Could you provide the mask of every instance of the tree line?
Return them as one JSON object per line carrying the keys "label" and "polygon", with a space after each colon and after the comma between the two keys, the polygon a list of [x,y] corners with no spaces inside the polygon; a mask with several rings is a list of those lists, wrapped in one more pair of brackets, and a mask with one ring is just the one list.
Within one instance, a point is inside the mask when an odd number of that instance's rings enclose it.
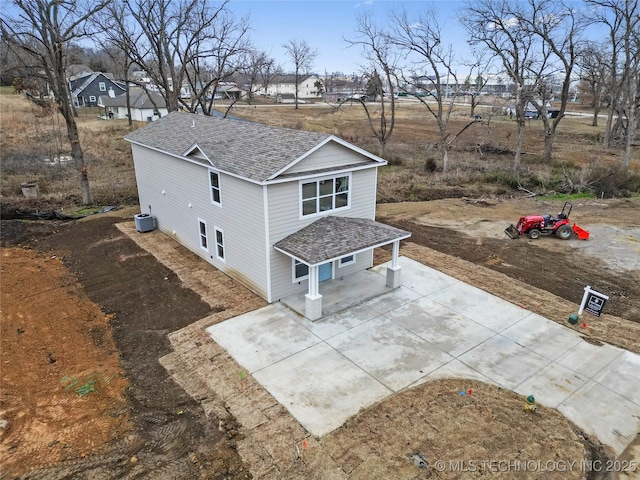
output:
{"label": "tree line", "polygon": [[[366,88],[379,100],[379,108],[373,109],[362,103],[381,155],[395,128],[396,92],[428,91],[430,95],[417,97],[437,124],[440,139],[438,143],[443,169],[447,169],[449,150],[460,132],[451,134],[449,124],[456,94],[462,89],[471,99],[470,122],[461,129],[471,128],[478,119],[474,113],[488,74],[500,72],[514,84],[515,111],[518,133],[513,166],[518,169],[525,130],[525,111],[530,104],[537,109],[545,130],[544,158],[550,160],[557,129],[567,108],[572,82],[581,75],[581,92],[590,98],[594,111],[594,126],[603,107],[607,109],[604,144],[609,148],[622,146],[621,167],[628,169],[640,121],[640,16],[638,0],[584,0],[582,5],[562,0],[478,0],[466,2],[457,15],[467,34],[468,52],[456,52],[442,41],[443,31],[434,8],[428,6],[419,14],[396,11],[381,25],[366,13],[356,18],[353,35],[344,42],[361,50],[360,67],[367,76]],[[104,64],[108,64],[117,79],[146,88],[146,84],[130,77],[133,69],[143,70],[164,97],[169,111],[184,109],[211,115],[219,83],[241,72],[252,92],[257,85],[265,89],[282,70],[271,56],[253,45],[250,38],[250,18],[235,16],[225,0],[16,0],[1,21],[3,71],[12,66],[22,78],[43,78],[51,90],[60,113],[64,117],[85,205],[93,202],[65,70],[83,42],[93,40]],[[295,70],[296,96],[300,79],[311,71],[318,52],[304,40],[294,39],[282,45]],[[546,105],[555,96],[559,110],[554,117],[547,115]],[[606,36],[596,41],[587,37],[587,32],[595,27]],[[182,85],[190,86],[190,98],[180,96]],[[464,66],[465,78],[457,77]],[[316,89],[327,89],[326,81]]]}

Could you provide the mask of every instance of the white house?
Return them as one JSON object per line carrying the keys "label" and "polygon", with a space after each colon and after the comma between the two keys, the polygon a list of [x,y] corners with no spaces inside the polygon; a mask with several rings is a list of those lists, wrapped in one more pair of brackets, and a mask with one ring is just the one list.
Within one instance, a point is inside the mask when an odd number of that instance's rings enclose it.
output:
{"label": "white house", "polygon": [[[266,90],[262,87],[258,87],[255,93],[260,94],[265,94],[268,96],[276,97],[280,95],[295,95],[296,89],[295,75],[292,74],[288,75],[277,75],[268,86]],[[321,81],[319,77],[315,75],[302,76],[298,85],[298,99],[312,99],[321,98],[322,94],[317,91],[316,82]]]}
{"label": "white house", "polygon": [[[162,116],[167,115],[168,111],[165,100],[159,93],[153,92],[146,92],[141,88],[130,88],[130,107],[132,120],[141,121],[153,121],[157,120]],[[97,106],[104,108],[104,116],[107,118],[127,118],[127,111],[126,94],[114,95],[110,90],[108,95],[103,95],[99,96]]]}
{"label": "white house", "polygon": [[141,210],[155,217],[157,227],[271,303],[293,294],[306,292],[306,316],[315,321],[322,314],[322,295],[318,292],[320,282],[372,267],[374,247],[394,244],[392,264],[387,272],[387,284],[394,288],[399,285],[400,268],[397,264],[399,241],[409,237],[410,233],[374,221],[375,216],[377,171],[386,161],[333,135],[278,128],[244,121],[174,112],[125,136],[132,146]]}

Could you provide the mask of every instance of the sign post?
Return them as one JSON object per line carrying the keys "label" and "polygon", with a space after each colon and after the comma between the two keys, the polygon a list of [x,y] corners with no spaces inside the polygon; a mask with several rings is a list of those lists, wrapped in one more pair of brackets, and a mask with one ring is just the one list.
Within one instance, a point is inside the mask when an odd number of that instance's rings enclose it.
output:
{"label": "sign post", "polygon": [[606,302],[609,298],[608,296],[591,289],[590,285],[584,288],[584,293],[583,297],[578,313],[579,316],[585,311],[599,317],[602,312],[604,306]]}

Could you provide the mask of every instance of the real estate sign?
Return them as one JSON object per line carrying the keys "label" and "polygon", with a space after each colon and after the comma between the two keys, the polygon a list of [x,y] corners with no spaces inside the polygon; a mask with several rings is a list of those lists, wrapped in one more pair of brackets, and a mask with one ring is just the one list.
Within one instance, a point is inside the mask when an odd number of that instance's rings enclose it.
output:
{"label": "real estate sign", "polygon": [[583,311],[590,313],[596,316],[600,316],[601,313],[606,302],[609,298],[608,296],[596,291],[591,289],[589,285],[584,288],[584,293],[583,298],[577,315],[581,315]]}

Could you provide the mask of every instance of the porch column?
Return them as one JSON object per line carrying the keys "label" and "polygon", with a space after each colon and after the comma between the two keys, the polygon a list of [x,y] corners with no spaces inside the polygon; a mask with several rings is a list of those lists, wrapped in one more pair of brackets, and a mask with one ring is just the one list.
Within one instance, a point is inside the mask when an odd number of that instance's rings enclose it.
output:
{"label": "porch column", "polygon": [[318,279],[319,271],[319,266],[309,266],[309,293],[305,295],[305,316],[312,321],[319,319],[322,315],[322,296],[319,292],[319,283]]}
{"label": "porch column", "polygon": [[399,240],[393,242],[393,251],[392,255],[391,266],[387,267],[386,285],[392,288],[396,288],[400,286],[401,276],[401,268],[398,264],[399,250]]}

